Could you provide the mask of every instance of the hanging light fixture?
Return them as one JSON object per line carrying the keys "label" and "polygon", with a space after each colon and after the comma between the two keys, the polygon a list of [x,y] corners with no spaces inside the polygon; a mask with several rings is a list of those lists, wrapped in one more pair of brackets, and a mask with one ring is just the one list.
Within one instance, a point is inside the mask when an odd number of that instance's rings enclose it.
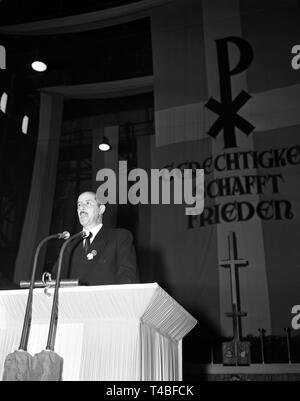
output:
{"label": "hanging light fixture", "polygon": [[1,97],[0,104],[0,110],[4,113],[6,113],[8,97],[8,94],[5,92],[3,92]]}
{"label": "hanging light fixture", "polygon": [[22,120],[22,133],[26,135],[28,133],[29,117],[26,115],[25,114]]}
{"label": "hanging light fixture", "polygon": [[38,72],[43,72],[47,70],[47,66],[46,63],[40,60],[37,60],[33,61],[31,65],[32,69]]}
{"label": "hanging light fixture", "polygon": [[103,139],[99,145],[100,146],[98,146],[101,151],[105,152],[110,150],[111,149],[111,145],[110,145],[108,140],[104,135]]}

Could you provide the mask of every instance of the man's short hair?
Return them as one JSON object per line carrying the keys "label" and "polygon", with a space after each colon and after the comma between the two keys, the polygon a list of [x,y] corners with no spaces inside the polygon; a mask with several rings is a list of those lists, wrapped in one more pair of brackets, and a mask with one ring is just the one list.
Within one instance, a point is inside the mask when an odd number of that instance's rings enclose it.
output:
{"label": "man's short hair", "polygon": [[80,196],[84,194],[92,194],[94,196],[98,206],[104,205],[105,203],[101,200],[99,196],[97,196],[97,193],[93,191],[86,191],[82,192],[79,196]]}

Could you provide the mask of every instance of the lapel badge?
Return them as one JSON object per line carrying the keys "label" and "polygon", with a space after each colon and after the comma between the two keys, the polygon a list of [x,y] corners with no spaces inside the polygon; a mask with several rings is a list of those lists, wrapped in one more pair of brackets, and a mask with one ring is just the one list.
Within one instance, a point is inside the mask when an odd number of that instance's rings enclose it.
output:
{"label": "lapel badge", "polygon": [[95,250],[93,250],[86,255],[86,256],[88,260],[92,260],[97,254],[97,251]]}

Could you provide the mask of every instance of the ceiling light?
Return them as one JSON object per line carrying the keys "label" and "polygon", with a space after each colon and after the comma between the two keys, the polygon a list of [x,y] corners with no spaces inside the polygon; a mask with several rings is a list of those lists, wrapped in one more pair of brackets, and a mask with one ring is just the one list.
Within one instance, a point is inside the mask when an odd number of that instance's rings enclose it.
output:
{"label": "ceiling light", "polygon": [[1,97],[0,104],[0,110],[4,113],[6,112],[8,97],[7,93],[5,92],[4,91]]}
{"label": "ceiling light", "polygon": [[43,72],[47,70],[47,66],[43,61],[37,60],[33,62],[32,61],[31,67],[32,65],[32,69],[38,72]]}
{"label": "ceiling light", "polygon": [[0,45],[0,69],[6,69],[6,51],[4,46]]}
{"label": "ceiling light", "polygon": [[22,123],[22,133],[26,135],[28,132],[29,118],[26,114],[23,118]]}
{"label": "ceiling light", "polygon": [[111,145],[109,143],[107,138],[105,136],[102,141],[99,145],[100,146],[98,146],[100,150],[105,152],[110,150],[111,149]]}

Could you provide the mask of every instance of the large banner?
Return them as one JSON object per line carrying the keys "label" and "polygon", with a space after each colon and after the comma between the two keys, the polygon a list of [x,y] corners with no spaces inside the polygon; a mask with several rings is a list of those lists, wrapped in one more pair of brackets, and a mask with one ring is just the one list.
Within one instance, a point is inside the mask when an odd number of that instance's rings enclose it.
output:
{"label": "large banner", "polygon": [[[219,318],[219,283],[217,237],[216,224],[208,225],[204,230],[192,229],[192,222],[199,215],[186,215],[185,210],[186,205],[153,205],[151,211],[151,252],[155,254],[155,279],[171,293],[176,295],[176,299],[184,305],[201,320],[198,326],[210,327],[210,330],[217,330],[214,326],[218,326]],[[209,140],[188,142],[152,149],[151,167],[159,169],[165,168],[171,170],[176,169],[195,169],[202,161],[211,156],[211,145]],[[212,208],[216,201],[212,199],[207,202]]]}
{"label": "large banner", "polygon": [[[230,265],[234,258],[242,259],[246,263],[236,264],[241,311],[247,314],[242,320],[243,335],[258,335],[258,328],[265,328],[268,334],[284,334],[284,327],[290,326],[292,305],[300,304],[300,276],[299,272],[300,248],[296,242],[300,228],[300,146],[298,138],[300,125],[299,101],[300,97],[300,74],[292,68],[290,51],[300,35],[300,27],[295,14],[300,12],[294,2],[276,2],[262,8],[250,1],[201,1],[176,1],[152,17],[155,88],[156,143],[152,149],[151,168],[202,168],[205,172],[205,209],[201,215],[186,216],[180,206],[154,206],[151,217],[151,246],[163,256],[157,274],[176,298],[215,328],[219,335],[232,335],[232,320],[225,315],[232,310],[232,293],[229,268],[224,268],[224,260]],[[229,239],[233,231],[236,237],[236,254],[231,250]]]}

